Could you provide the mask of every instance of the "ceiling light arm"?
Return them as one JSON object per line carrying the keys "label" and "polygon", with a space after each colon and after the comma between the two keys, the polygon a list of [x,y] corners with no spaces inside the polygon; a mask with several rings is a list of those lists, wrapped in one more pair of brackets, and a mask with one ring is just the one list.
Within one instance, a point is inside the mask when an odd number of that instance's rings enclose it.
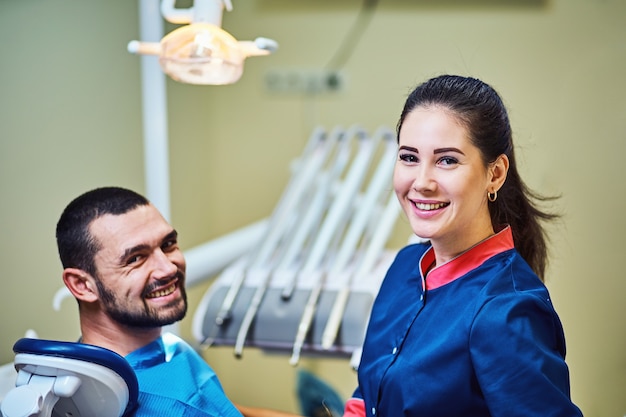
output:
{"label": "ceiling light arm", "polygon": [[165,19],[171,23],[179,24],[200,23],[210,23],[221,27],[222,14],[225,7],[227,11],[232,11],[233,8],[230,0],[195,0],[193,6],[188,8],[175,8],[176,0],[161,0],[161,13]]}

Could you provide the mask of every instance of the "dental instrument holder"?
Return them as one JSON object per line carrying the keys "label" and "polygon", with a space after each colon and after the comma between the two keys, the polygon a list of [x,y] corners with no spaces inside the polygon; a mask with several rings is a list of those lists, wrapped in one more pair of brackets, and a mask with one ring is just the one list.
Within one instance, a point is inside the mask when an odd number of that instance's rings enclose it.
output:
{"label": "dental instrument holder", "polygon": [[194,338],[203,346],[222,345],[235,346],[235,357],[242,357],[243,346],[292,353],[290,363],[296,366],[301,352],[309,355],[350,357],[352,368],[357,367],[372,305],[383,278],[396,253],[384,248],[400,210],[389,184],[398,149],[392,129],[381,127],[371,136],[357,124],[345,129],[337,126],[327,134],[324,129],[316,128],[296,165],[290,181],[271,217],[268,228],[254,249],[239,258],[225,269],[206,292],[195,313],[192,326]]}
{"label": "dental instrument holder", "polygon": [[[349,358],[360,351],[369,319],[370,310],[384,274],[395,256],[395,251],[386,251],[381,254],[372,271],[366,276],[359,277],[353,284],[334,344],[328,349],[322,347],[322,335],[330,315],[334,301],[344,281],[343,276],[330,280],[321,293],[310,330],[302,347],[302,353],[311,356],[327,356]],[[248,333],[245,346],[280,353],[288,353],[292,351],[294,339],[311,289],[310,282],[299,282],[290,298],[286,301],[281,295],[286,278],[277,274],[267,290]],[[215,346],[234,346],[240,326],[255,292],[262,273],[249,272],[247,280],[242,286],[233,306],[229,319],[221,325],[217,325],[215,321],[220,306],[229,289],[231,277],[239,273],[241,266],[236,263],[222,272],[205,294],[200,302],[193,319],[193,336],[200,344]]]}
{"label": "dental instrument holder", "polygon": [[14,364],[17,372],[16,387],[7,393],[0,405],[2,417],[63,417],[67,416],[80,417],[117,417],[130,415],[137,405],[138,391],[138,383],[133,370],[123,357],[107,349],[86,344],[38,339],[23,338],[16,342],[13,349],[16,354]]}

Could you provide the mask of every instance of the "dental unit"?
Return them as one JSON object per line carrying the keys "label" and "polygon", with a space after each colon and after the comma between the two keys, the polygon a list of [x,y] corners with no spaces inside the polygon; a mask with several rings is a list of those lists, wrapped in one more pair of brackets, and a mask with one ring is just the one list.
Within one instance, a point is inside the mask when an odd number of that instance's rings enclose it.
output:
{"label": "dental unit", "polygon": [[[329,130],[319,127],[313,131],[301,154],[291,165],[291,179],[270,216],[228,234],[185,251],[187,263],[187,288],[217,277],[202,298],[193,316],[192,335],[201,346],[221,345],[234,347],[234,355],[241,359],[245,346],[289,354],[289,364],[297,366],[302,354],[328,355],[346,358],[356,370],[371,307],[385,273],[396,252],[385,248],[401,209],[390,185],[396,150],[395,133],[383,126],[371,134],[359,125],[347,127],[337,126]],[[162,0],[158,17],[150,0],[139,0],[141,36],[145,41],[130,41],[129,52],[142,55],[143,115],[147,197],[169,218],[169,179],[165,88],[164,73],[180,82],[196,84],[225,84],[236,82],[242,74],[246,57],[266,55],[276,50],[277,44],[272,39],[258,38],[253,41],[239,41],[221,29],[222,11],[233,9],[229,0],[195,0],[189,9],[175,9],[175,0]],[[137,380],[124,359],[111,351],[78,343],[58,342],[26,337],[14,344],[16,378],[15,387],[0,398],[1,417],[123,416],[131,412],[137,401]],[[187,24],[161,38],[163,18],[175,24]],[[53,306],[57,311],[70,292],[64,287],[54,295]]]}

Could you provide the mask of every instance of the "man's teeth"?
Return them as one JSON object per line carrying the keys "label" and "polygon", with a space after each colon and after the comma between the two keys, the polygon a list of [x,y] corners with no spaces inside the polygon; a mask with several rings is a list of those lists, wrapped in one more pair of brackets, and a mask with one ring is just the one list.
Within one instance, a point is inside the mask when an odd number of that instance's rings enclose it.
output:
{"label": "man's teeth", "polygon": [[157,291],[151,293],[147,295],[147,298],[153,298],[162,297],[170,294],[174,292],[176,288],[176,283],[172,284],[168,287],[164,289]]}
{"label": "man's teeth", "polygon": [[438,203],[434,204],[430,203],[415,203],[415,205],[418,209],[427,211],[439,209],[444,207],[447,206],[447,203]]}

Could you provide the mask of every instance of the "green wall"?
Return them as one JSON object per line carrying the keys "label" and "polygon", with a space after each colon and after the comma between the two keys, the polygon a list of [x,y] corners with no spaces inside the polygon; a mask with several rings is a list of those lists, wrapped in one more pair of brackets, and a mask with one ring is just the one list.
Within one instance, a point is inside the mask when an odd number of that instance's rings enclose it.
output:
{"label": "green wall", "polygon": [[[587,416],[613,417],[626,415],[626,302],[626,285],[621,266],[626,204],[626,168],[620,157],[626,153],[626,2],[619,0],[474,1],[383,0],[345,65],[346,88],[338,94],[313,97],[271,95],[264,89],[263,78],[271,68],[321,68],[329,61],[356,18],[361,1],[238,0],[222,25],[239,40],[267,36],[281,43],[276,55],[248,59],[242,80],[231,86],[189,86],[167,80],[170,137],[171,219],[187,249],[269,215],[289,177],[289,162],[298,155],[313,128],[360,123],[370,131],[381,125],[394,126],[405,97],[412,85],[442,71],[477,76],[498,88],[510,110],[521,168],[528,184],[542,193],[563,195],[555,207],[565,215],[551,230],[552,256],[547,282],[566,331],[573,397]],[[11,345],[32,328],[40,337],[73,340],[79,336],[75,302],[67,299],[58,313],[52,309],[52,296],[62,285],[54,240],[54,225],[68,200],[91,187],[116,184],[145,191],[141,114],[140,58],[126,53],[126,43],[139,37],[137,1],[1,0],[0,5],[0,127],[0,257],[4,266],[0,299],[0,363],[12,361]],[[295,371],[286,357],[248,349],[241,360],[234,359],[230,348],[211,348],[204,354],[220,376],[229,395],[239,403],[297,410],[294,392]],[[321,375],[348,397],[357,381],[346,360],[307,358],[301,364]],[[406,241],[410,228],[400,220],[391,247],[397,248]],[[197,303],[209,284],[191,290],[192,305]],[[190,316],[180,329],[189,338]],[[266,383],[269,375],[283,383]]]}

